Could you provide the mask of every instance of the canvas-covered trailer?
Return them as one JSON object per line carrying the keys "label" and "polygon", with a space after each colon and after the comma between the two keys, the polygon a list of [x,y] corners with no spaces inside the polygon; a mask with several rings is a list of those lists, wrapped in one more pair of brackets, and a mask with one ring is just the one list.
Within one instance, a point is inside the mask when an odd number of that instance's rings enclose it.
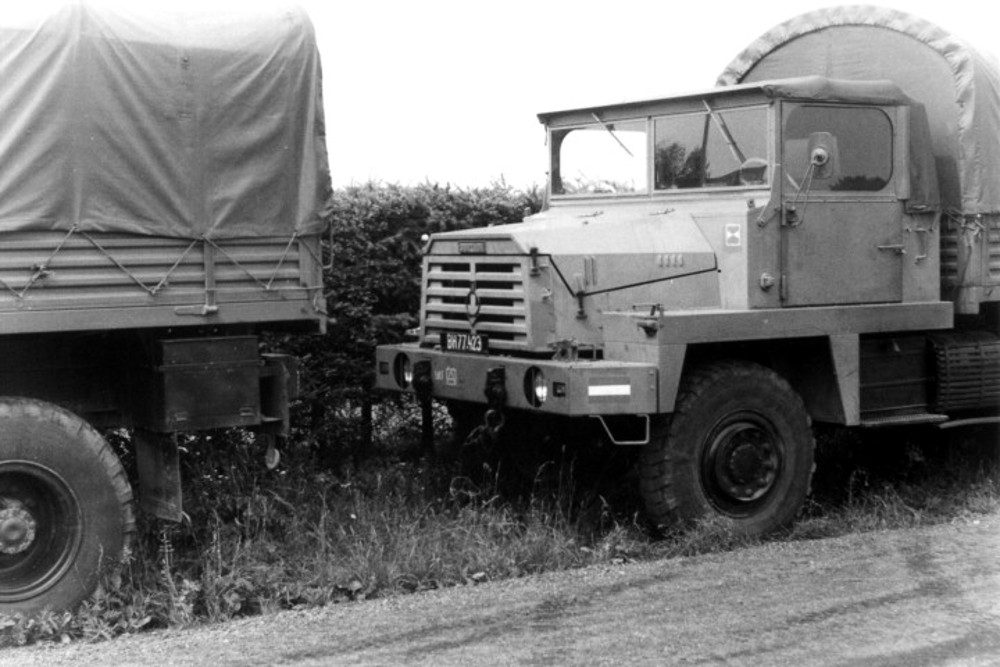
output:
{"label": "canvas-covered trailer", "polygon": [[320,65],[309,20],[300,9],[282,8],[254,14],[221,10],[189,18],[142,9],[113,11],[84,3],[71,3],[57,11],[0,28],[0,334],[252,322],[298,322],[313,329],[322,324],[319,236],[329,183],[322,122]]}
{"label": "canvas-covered trailer", "polygon": [[809,75],[851,80],[890,80],[899,86],[908,96],[925,107],[928,118],[942,212],[939,241],[941,250],[942,297],[954,301],[957,313],[977,314],[981,303],[1000,301],[1000,70],[994,57],[982,52],[934,24],[895,10],[869,6],[840,6],[802,14],[771,29],[738,54],[719,77],[717,85],[730,85]]}
{"label": "canvas-covered trailer", "polygon": [[0,614],[70,608],[95,588],[100,570],[114,563],[134,529],[132,486],[115,452],[96,428],[131,427],[141,507],[156,517],[176,521],[183,517],[178,432],[237,426],[250,428],[273,464],[276,442],[289,431],[289,406],[296,394],[296,361],[288,355],[262,354],[258,334],[267,330],[322,332],[326,321],[320,244],[330,192],[322,110],[320,62],[309,17],[299,8],[242,9],[203,7],[185,12],[136,6],[109,8],[73,0],[58,8],[26,6],[0,13]]}

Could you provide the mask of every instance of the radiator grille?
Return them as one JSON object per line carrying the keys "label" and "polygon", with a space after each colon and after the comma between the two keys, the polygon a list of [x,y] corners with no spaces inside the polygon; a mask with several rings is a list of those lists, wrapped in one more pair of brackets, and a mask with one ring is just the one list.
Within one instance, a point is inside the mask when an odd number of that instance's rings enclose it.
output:
{"label": "radiator grille", "polygon": [[[496,350],[524,350],[527,346],[527,311],[524,285],[525,263],[519,258],[440,258],[430,257],[425,268],[425,298],[423,320],[424,343],[436,345],[442,332],[474,332],[489,336],[490,348]],[[475,307],[469,306],[470,300],[478,301],[478,315]],[[476,297],[469,297],[473,291]]]}

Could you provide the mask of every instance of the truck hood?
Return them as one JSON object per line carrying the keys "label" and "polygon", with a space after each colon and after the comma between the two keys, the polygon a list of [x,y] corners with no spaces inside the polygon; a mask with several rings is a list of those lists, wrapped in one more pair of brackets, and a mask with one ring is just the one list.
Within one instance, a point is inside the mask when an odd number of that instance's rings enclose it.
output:
{"label": "truck hood", "polygon": [[575,294],[595,294],[717,270],[715,252],[690,213],[659,207],[600,208],[589,205],[548,210],[522,223],[436,235],[434,240],[513,242],[515,252],[548,258],[568,288]]}

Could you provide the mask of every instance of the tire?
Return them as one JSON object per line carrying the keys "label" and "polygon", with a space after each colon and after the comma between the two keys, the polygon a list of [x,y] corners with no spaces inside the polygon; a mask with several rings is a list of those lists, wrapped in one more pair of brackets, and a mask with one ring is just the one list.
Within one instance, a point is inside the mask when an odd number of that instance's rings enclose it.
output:
{"label": "tire", "polygon": [[737,536],[761,536],[791,524],[809,492],[815,445],[810,420],[801,398],[784,379],[766,367],[747,362],[718,362],[700,368],[684,383],[674,414],[659,418],[642,453],[640,489],[649,517],[657,527],[668,527],[720,516]]}
{"label": "tire", "polygon": [[120,461],[103,437],[79,417],[54,405],[32,399],[0,398],[0,614],[22,613],[30,615],[47,608],[57,611],[72,609],[95,590],[103,567],[116,565],[134,529],[131,489]]}

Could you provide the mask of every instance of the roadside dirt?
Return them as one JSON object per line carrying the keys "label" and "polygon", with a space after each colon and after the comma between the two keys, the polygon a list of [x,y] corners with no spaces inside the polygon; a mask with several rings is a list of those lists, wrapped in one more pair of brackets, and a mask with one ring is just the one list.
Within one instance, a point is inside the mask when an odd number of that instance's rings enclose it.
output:
{"label": "roadside dirt", "polygon": [[655,664],[712,665],[1000,665],[1000,517],[999,513],[967,522],[914,530],[862,534],[833,539],[769,545],[724,554],[586,569],[300,612],[288,612],[216,626],[130,637],[99,644],[0,650],[0,665],[319,665],[468,665],[472,664],[567,665]]}

